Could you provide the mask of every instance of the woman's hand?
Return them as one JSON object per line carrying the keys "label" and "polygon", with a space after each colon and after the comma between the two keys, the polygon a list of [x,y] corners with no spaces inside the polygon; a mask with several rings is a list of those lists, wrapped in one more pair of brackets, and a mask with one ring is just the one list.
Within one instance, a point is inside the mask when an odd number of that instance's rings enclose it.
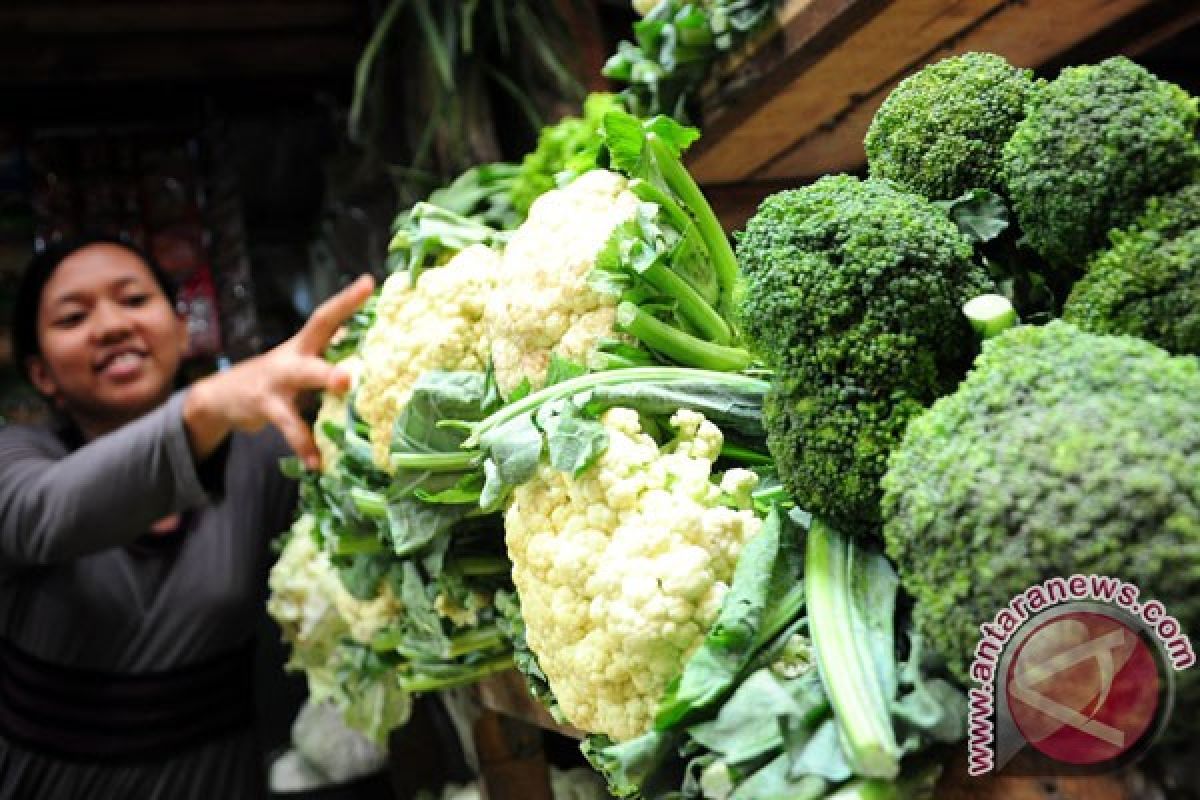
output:
{"label": "woman's hand", "polygon": [[202,460],[212,453],[231,431],[257,431],[267,424],[275,425],[299,457],[311,468],[319,468],[320,460],[311,431],[296,409],[297,396],[306,391],[328,391],[341,394],[349,388],[350,377],[342,370],[322,359],[322,354],[339,328],[369,297],[374,287],[373,278],[365,275],[318,307],[300,331],[287,341],[270,351],[195,383],[188,391],[183,408],[184,423],[195,458]]}

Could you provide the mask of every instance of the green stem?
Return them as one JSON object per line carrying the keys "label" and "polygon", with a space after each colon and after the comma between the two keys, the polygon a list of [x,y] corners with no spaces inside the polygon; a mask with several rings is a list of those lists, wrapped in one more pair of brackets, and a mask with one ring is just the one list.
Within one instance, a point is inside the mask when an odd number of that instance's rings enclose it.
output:
{"label": "green stem", "polygon": [[694,216],[697,228],[709,251],[723,295],[722,307],[727,305],[740,276],[740,268],[723,228],[699,187],[669,146],[653,133],[647,133],[647,140],[653,156],[667,184]]}
{"label": "green stem", "polygon": [[726,441],[722,444],[720,456],[745,463],[762,466],[773,464],[770,455],[756,450]]}
{"label": "green stem", "polygon": [[386,519],[388,504],[386,498],[378,493],[358,487],[351,487],[348,493],[349,498],[356,510],[369,518],[379,520]]}
{"label": "green stem", "polygon": [[695,326],[704,337],[715,344],[728,345],[732,338],[730,328],[718,312],[710,305],[704,299],[686,279],[670,269],[661,261],[657,261],[639,274],[652,286],[678,302],[678,309],[682,316]]}
{"label": "green stem", "polygon": [[447,472],[458,472],[472,469],[478,466],[480,462],[479,454],[468,451],[448,453],[392,453],[389,457],[389,464],[393,472],[400,469],[438,473]]}
{"label": "green stem", "polygon": [[472,434],[463,444],[464,449],[478,447],[480,438],[491,430],[537,408],[545,402],[559,398],[568,397],[597,387],[641,382],[664,384],[703,381],[716,385],[738,386],[765,393],[769,385],[764,381],[734,372],[722,372],[710,370],[663,366],[659,367],[643,367],[588,374],[546,387],[500,409],[474,425]]}
{"label": "green stem", "polygon": [[805,572],[810,631],[821,677],[837,719],[845,752],[856,774],[871,778],[894,779],[898,773],[900,751],[890,719],[889,702],[876,672],[871,651],[868,614],[872,611],[863,607],[858,589],[868,578],[866,564],[869,555],[846,535],[833,529],[819,519],[814,519],[808,533]]}
{"label": "green stem", "polygon": [[594,351],[588,358],[588,369],[594,371],[601,371],[620,370],[648,366],[654,363],[651,359],[637,360],[615,353],[600,351]]}
{"label": "green stem", "polygon": [[627,302],[618,304],[616,324],[619,329],[634,336],[651,349],[661,353],[674,362],[692,367],[727,372],[745,369],[753,363],[753,358],[749,352],[743,349],[712,343],[686,333],[653,317],[634,304]]}
{"label": "green stem", "polygon": [[402,677],[398,680],[404,690],[411,693],[420,693],[443,690],[473,684],[490,675],[509,670],[515,666],[512,653],[505,653],[454,672],[450,675],[435,676],[427,675],[415,675],[411,677]]}
{"label": "green stem", "polygon": [[446,570],[470,577],[487,577],[508,574],[512,568],[511,562],[506,558],[498,556],[481,555],[454,557],[446,566]]}
{"label": "green stem", "polygon": [[450,638],[450,645],[443,654],[448,658],[457,658],[471,653],[490,650],[505,645],[505,638],[497,626],[473,629],[457,635]]}

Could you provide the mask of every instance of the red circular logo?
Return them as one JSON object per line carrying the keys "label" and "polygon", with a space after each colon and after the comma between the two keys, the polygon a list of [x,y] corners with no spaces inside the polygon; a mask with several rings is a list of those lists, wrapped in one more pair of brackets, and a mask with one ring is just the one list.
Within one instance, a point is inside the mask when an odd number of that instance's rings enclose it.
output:
{"label": "red circular logo", "polygon": [[1136,747],[1154,723],[1159,709],[1161,684],[1158,661],[1140,634],[1122,622],[1102,613],[1076,611],[1060,615],[1038,626],[1022,641],[1008,668],[1006,691],[1013,720],[1024,739],[1044,755],[1062,763],[1092,765],[1116,759]]}

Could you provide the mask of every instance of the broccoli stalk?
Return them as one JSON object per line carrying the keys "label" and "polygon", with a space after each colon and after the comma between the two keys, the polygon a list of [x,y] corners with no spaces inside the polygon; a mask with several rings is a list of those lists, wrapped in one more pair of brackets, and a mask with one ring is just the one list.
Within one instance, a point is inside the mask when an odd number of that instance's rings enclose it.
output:
{"label": "broccoli stalk", "polygon": [[992,338],[1017,324],[1019,320],[1012,304],[1005,296],[997,294],[985,294],[976,297],[965,303],[962,310],[973,328],[982,339]]}

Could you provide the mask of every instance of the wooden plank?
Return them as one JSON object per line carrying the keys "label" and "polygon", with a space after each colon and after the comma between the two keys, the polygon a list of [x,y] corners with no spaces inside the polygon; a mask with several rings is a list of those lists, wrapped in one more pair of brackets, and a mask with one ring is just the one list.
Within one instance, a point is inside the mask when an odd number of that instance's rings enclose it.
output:
{"label": "wooden plank", "polygon": [[46,37],[0,36],[0,86],[87,84],[140,81],[156,82],[229,78],[316,76],[352,69],[362,48],[356,36],[335,32],[138,37],[106,37],[83,41]]}
{"label": "wooden plank", "polygon": [[529,694],[524,678],[515,669],[490,677],[476,685],[481,705],[485,708],[571,738],[582,739],[585,734],[576,728],[556,722],[545,709]]}
{"label": "wooden plank", "polygon": [[1131,773],[1122,773],[1081,777],[1043,776],[1036,777],[987,775],[982,777],[972,777],[967,774],[965,748],[962,748],[946,769],[937,786],[934,796],[935,800],[1137,800],[1145,795],[1133,788],[1138,785],[1137,776]]}
{"label": "wooden plank", "polygon": [[1035,67],[1146,5],[1146,0],[1031,0],[1022,4],[1008,4],[982,19],[958,36],[950,37],[871,91],[852,96],[839,90],[841,107],[818,128],[803,135],[785,152],[755,171],[755,178],[779,178],[856,169],[865,161],[862,142],[875,111],[898,81],[924,64],[952,55],[974,50],[1000,53],[1018,66]]}
{"label": "wooden plank", "polygon": [[165,3],[152,5],[124,2],[90,4],[85,8],[57,3],[8,2],[0,11],[0,30],[35,35],[81,35],[177,32],[272,30],[307,28],[325,29],[355,25],[358,19],[356,6],[349,2],[329,0],[306,0],[232,3],[227,1],[201,4],[185,3]]}
{"label": "wooden plank", "polygon": [[[1004,0],[899,0],[876,10],[873,4],[849,3],[844,0],[832,5],[842,12],[831,19],[825,2],[799,3],[794,0],[784,8],[794,16],[784,21],[784,37],[794,43],[785,45],[786,54],[781,70],[800,70],[795,78],[782,86],[770,83],[730,109],[697,146],[688,166],[702,184],[748,180],[797,140],[820,129],[845,111],[859,95],[869,95],[907,65],[989,13]],[[721,127],[734,126],[726,133]]]}
{"label": "wooden plank", "polygon": [[479,763],[482,800],[553,800],[550,784],[548,767],[542,747],[542,733],[537,727],[492,711],[484,711],[474,725],[473,736]]}

